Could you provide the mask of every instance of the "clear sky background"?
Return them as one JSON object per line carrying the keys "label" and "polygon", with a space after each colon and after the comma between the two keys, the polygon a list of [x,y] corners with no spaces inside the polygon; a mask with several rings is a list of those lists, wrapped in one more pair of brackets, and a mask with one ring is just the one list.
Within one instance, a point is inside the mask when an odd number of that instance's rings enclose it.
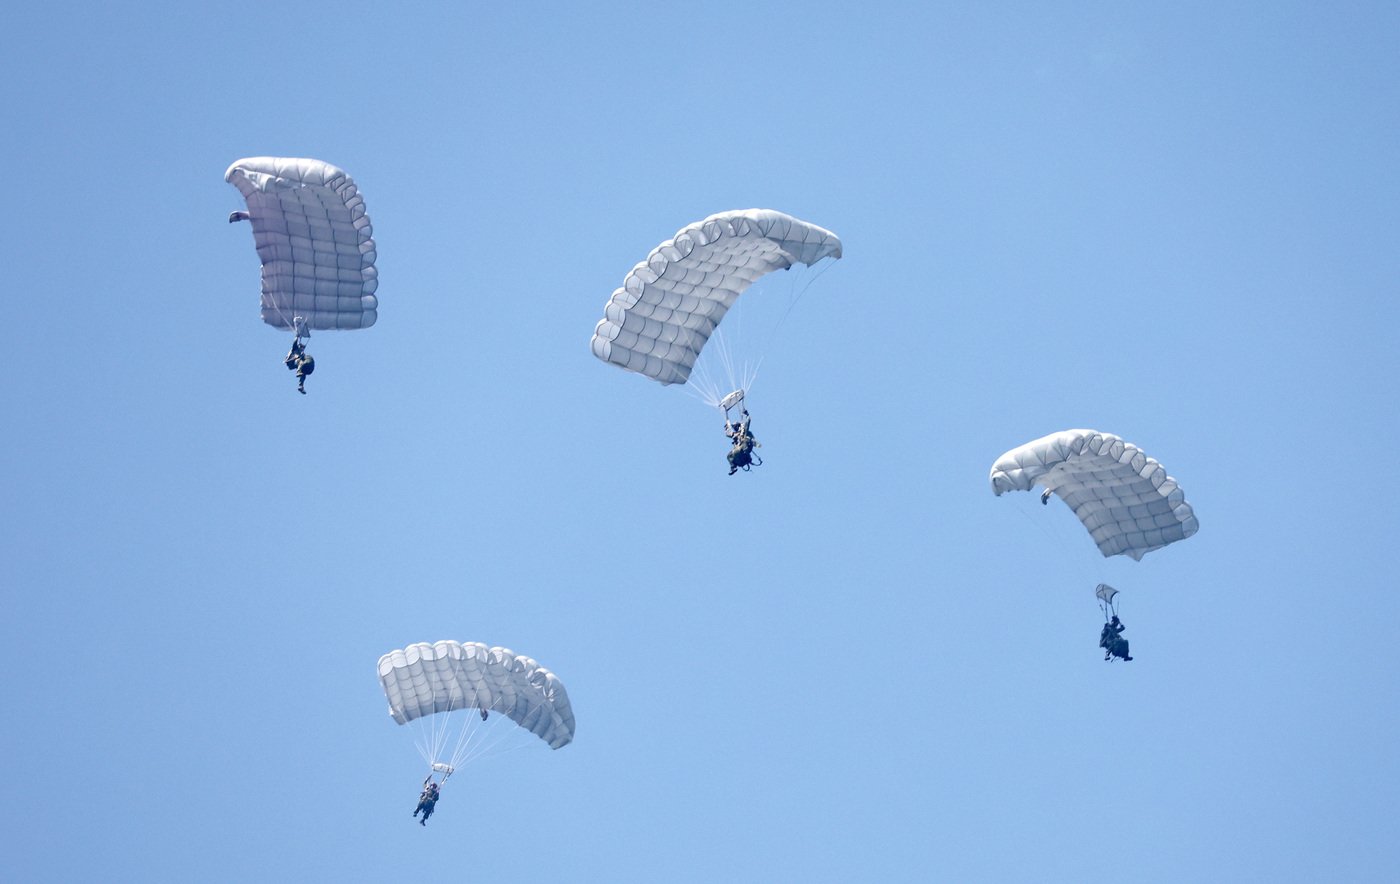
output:
{"label": "clear sky background", "polygon": [[[0,877],[11,881],[382,880],[428,871],[486,881],[1087,881],[1117,872],[1143,882],[1389,880],[1399,877],[1395,548],[1400,489],[1395,466],[1400,184],[1400,8],[1392,3],[635,3],[17,4],[0,13],[5,298],[0,637],[9,666],[0,734]],[[777,208],[839,233],[846,256],[814,281],[770,348],[751,406],[766,465],[729,479],[718,414],[685,394],[596,361],[587,344],[607,298],[633,264],[682,226],[719,210]],[[237,157],[311,156],[345,167],[365,193],[379,249],[381,319],[371,330],[313,337],[317,369],[303,398],[280,361],[290,340],[258,320],[258,268],[249,228],[224,221],[242,201],[221,175]],[[388,649],[444,638],[500,644],[537,659],[566,683],[579,722],[574,744],[491,757],[454,777],[426,830],[409,818],[424,771],[408,733],[388,718],[373,664]],[[1103,558],[1063,504],[991,494],[986,473],[1000,453],[1071,426],[1111,431],[1141,446],[1181,482],[1202,523],[1197,536],[1135,561]],[[1135,662],[1102,662],[1094,584],[1118,585]]]}

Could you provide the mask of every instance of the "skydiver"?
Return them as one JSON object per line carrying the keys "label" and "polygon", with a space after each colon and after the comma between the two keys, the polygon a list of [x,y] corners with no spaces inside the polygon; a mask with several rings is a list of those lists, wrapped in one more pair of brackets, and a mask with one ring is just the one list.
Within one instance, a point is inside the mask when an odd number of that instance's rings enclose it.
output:
{"label": "skydiver", "polygon": [[762,462],[753,456],[753,449],[761,446],[750,433],[750,416],[745,408],[741,413],[741,421],[736,423],[725,419],[725,436],[733,440],[733,446],[726,456],[730,465],[729,476],[741,469],[747,470],[753,465]]}
{"label": "skydiver", "polygon": [[1040,498],[1042,505],[1047,505],[1050,498],[1053,493],[1053,490],[1048,488],[1042,493]]}
{"label": "skydiver", "polygon": [[1130,662],[1133,658],[1129,653],[1129,642],[1120,635],[1126,628],[1121,622],[1117,615],[1113,615],[1110,621],[1106,622],[1101,632],[1099,646],[1105,650],[1105,661],[1109,661],[1115,656]]}
{"label": "skydiver", "polygon": [[315,366],[314,358],[305,352],[305,346],[298,334],[292,345],[290,352],[284,360],[284,363],[289,370],[295,371],[298,382],[298,391],[304,395],[306,392],[304,388],[305,378],[314,372]]}
{"label": "skydiver", "polygon": [[479,709],[480,716],[482,721],[486,721],[488,718],[488,709],[484,708]]}
{"label": "skydiver", "polygon": [[420,811],[424,814],[419,824],[425,826],[427,818],[434,812],[435,805],[440,796],[438,784],[432,780],[432,774],[424,782],[424,789],[413,815],[416,819]]}

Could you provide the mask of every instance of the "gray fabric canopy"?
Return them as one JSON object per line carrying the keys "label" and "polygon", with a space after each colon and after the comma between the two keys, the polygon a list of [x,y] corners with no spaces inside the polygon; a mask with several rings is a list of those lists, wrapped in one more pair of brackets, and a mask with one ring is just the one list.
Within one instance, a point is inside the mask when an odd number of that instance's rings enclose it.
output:
{"label": "gray fabric canopy", "polygon": [[262,319],[270,325],[305,335],[311,329],[355,329],[371,327],[377,319],[376,247],[363,199],[352,179],[340,168],[314,159],[259,157],[236,160],[224,176],[245,198],[248,209],[230,216],[230,221],[250,220],[262,270]]}
{"label": "gray fabric canopy", "polygon": [[471,709],[493,711],[505,715],[521,727],[537,735],[554,750],[568,744],[573,738],[575,721],[564,685],[555,675],[530,658],[516,655],[508,649],[471,642],[444,641],[431,644],[419,643],[383,655],[378,662],[378,674],[393,718],[400,725],[432,714]]}
{"label": "gray fabric canopy", "polygon": [[652,378],[665,385],[686,383],[704,344],[741,294],[762,275],[797,264],[812,265],[826,257],[841,258],[841,242],[834,233],[780,212],[762,209],[722,212],[685,227],[631,270],[605,306],[605,316],[596,326],[590,347],[597,358]]}
{"label": "gray fabric canopy", "polygon": [[1105,557],[1123,553],[1139,561],[1146,553],[1194,535],[1200,525],[1177,483],[1158,462],[1116,435],[1078,428],[1048,435],[1002,454],[991,468],[990,479],[995,495],[1011,490],[1030,491],[1037,483],[1061,498],[1082,522]]}

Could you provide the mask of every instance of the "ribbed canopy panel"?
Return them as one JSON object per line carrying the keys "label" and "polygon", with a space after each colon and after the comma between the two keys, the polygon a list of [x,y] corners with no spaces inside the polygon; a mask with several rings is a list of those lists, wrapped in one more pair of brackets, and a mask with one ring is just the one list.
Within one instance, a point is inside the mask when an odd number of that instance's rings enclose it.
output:
{"label": "ribbed canopy panel", "polygon": [[[377,290],[376,248],[364,202],[353,180],[341,168],[313,159],[258,157],[238,160],[227,170],[225,178],[244,195],[262,269],[262,319],[272,326],[301,333],[311,329],[357,329],[372,326],[377,318]],[[295,324],[297,316],[304,321],[299,329]]]}
{"label": "ribbed canopy panel", "polygon": [[688,226],[652,251],[646,260],[635,266],[605,306],[605,316],[597,325],[590,345],[597,358],[652,378],[665,385],[686,382],[703,346],[740,295],[761,275],[799,263],[809,266],[826,257],[841,258],[841,243],[836,234],[775,210],[753,209],[718,213]]}
{"label": "ribbed canopy panel", "polygon": [[1193,535],[1200,525],[1177,483],[1158,462],[1116,435],[1078,428],[1048,435],[1004,453],[991,468],[990,479],[995,495],[1014,490],[1029,491],[1038,483],[1061,498],[1083,523],[1105,557],[1123,553],[1139,561],[1144,554]]}
{"label": "ribbed canopy panel", "polygon": [[556,750],[573,739],[575,722],[565,688],[555,675],[530,658],[516,655],[508,649],[473,642],[439,641],[433,644],[419,643],[386,654],[378,661],[378,672],[391,715],[400,725],[428,715],[467,709],[491,710],[505,715],[521,727],[535,734]]}

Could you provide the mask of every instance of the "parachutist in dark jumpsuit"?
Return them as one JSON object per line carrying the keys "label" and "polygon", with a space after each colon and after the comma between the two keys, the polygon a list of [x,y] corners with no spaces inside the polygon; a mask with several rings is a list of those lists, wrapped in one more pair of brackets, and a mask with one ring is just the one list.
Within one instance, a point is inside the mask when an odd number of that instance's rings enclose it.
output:
{"label": "parachutist in dark jumpsuit", "polygon": [[424,789],[413,815],[416,818],[421,810],[423,815],[419,825],[426,825],[426,820],[433,813],[436,803],[440,796],[438,783],[432,781],[431,774],[424,782]]}
{"label": "parachutist in dark jumpsuit", "polygon": [[1129,642],[1120,636],[1126,627],[1122,624],[1117,615],[1113,615],[1110,621],[1105,623],[1101,634],[1099,645],[1105,650],[1105,661],[1111,660],[1115,656],[1127,661],[1134,659],[1129,654]]}
{"label": "parachutist in dark jumpsuit", "polygon": [[315,365],[314,358],[305,352],[305,347],[299,336],[295,339],[288,355],[283,362],[289,370],[295,371],[298,382],[298,392],[305,394],[304,384],[305,378],[314,372]]}
{"label": "parachutist in dark jumpsuit", "polygon": [[750,417],[745,408],[740,422],[735,423],[725,419],[725,436],[733,440],[733,446],[726,456],[730,465],[729,476],[741,469],[747,470],[757,462],[753,455],[753,449],[761,446],[750,433]]}
{"label": "parachutist in dark jumpsuit", "polygon": [[1042,505],[1048,505],[1048,502],[1053,493],[1053,489],[1047,489],[1042,493],[1040,498]]}

